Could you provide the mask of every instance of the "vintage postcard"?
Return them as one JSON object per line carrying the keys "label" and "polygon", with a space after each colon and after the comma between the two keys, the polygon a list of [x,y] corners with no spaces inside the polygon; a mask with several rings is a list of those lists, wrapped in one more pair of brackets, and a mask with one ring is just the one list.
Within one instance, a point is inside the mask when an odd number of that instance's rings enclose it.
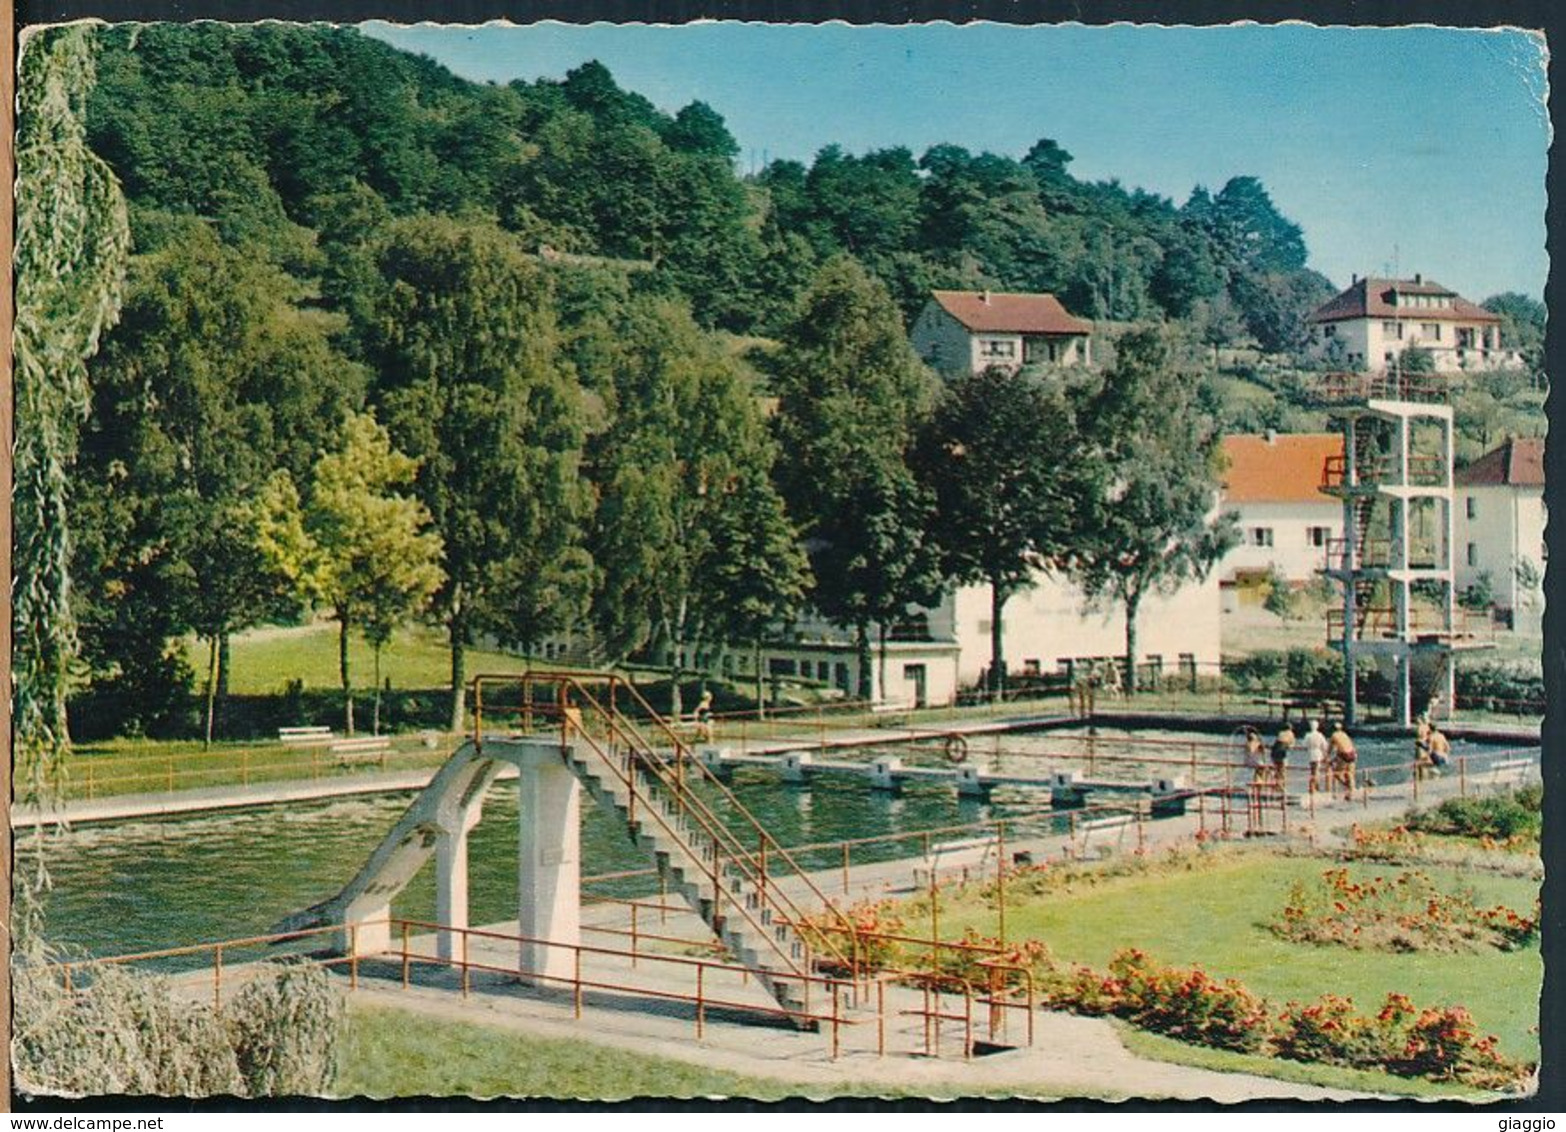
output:
{"label": "vintage postcard", "polygon": [[668,26],[84,22],[31,30],[18,57],[14,519],[14,1088],[34,1106],[73,1097],[580,1098],[1517,1101],[1538,1089],[1544,595],[1546,39],[1529,28],[711,23]]}

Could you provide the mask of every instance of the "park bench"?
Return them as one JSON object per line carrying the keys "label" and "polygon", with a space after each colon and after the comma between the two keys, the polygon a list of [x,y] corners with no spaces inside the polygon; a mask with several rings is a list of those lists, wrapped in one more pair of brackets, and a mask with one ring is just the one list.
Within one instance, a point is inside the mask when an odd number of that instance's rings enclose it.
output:
{"label": "park bench", "polygon": [[1505,777],[1511,777],[1522,778],[1538,766],[1534,759],[1524,757],[1494,761],[1484,771],[1498,779]]}
{"label": "park bench", "polygon": [[329,749],[334,756],[339,767],[344,767],[359,763],[375,762],[384,767],[387,753],[391,750],[391,738],[383,736],[368,736],[356,738],[340,739],[332,742]]}
{"label": "park bench", "polygon": [[876,727],[905,727],[909,721],[909,715],[915,708],[914,702],[906,700],[888,700],[874,703],[869,708],[870,714],[876,718],[874,722]]}
{"label": "park bench", "polygon": [[[1125,831],[1134,821],[1134,815],[1127,813],[1122,813],[1083,819],[1076,824],[1080,840],[1079,852],[1086,855],[1096,835],[1115,833],[1114,841],[1118,844],[1123,837]],[[1109,852],[1110,846],[1104,837],[1099,837],[1101,852]]]}
{"label": "park bench", "polygon": [[965,882],[976,874],[982,877],[999,850],[996,837],[977,837],[968,839],[939,843],[931,846],[921,865],[915,867],[913,875],[915,888],[926,888],[933,882],[959,876]]}
{"label": "park bench", "polygon": [[321,726],[302,726],[298,727],[282,727],[278,729],[278,740],[287,745],[299,747],[326,746],[332,743],[336,737],[329,727]]}

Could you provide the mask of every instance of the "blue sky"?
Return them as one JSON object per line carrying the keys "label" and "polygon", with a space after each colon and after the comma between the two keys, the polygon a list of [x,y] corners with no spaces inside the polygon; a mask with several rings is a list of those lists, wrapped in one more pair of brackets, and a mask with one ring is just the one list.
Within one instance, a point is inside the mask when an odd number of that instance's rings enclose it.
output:
{"label": "blue sky", "polygon": [[1197,183],[1216,189],[1235,174],[1259,176],[1282,211],[1303,226],[1314,267],[1342,286],[1352,273],[1423,272],[1476,300],[1515,289],[1541,298],[1546,275],[1544,182],[1549,131],[1542,40],[1517,31],[1238,26],[1225,28],[951,26],[865,27],[721,23],[667,27],[556,24],[441,28],[368,25],[366,30],[404,49],[428,55],[465,77],[483,80],[558,78],[589,58],[603,61],[621,83],[669,111],[701,98],[723,115],[742,148],[741,166],[784,157],[806,160],[833,141],[854,152],[902,144],[918,153],[941,141],[1020,157],[1039,137],[1053,137],[1076,157],[1072,172],[1087,179],[1113,178],[1183,201]]}

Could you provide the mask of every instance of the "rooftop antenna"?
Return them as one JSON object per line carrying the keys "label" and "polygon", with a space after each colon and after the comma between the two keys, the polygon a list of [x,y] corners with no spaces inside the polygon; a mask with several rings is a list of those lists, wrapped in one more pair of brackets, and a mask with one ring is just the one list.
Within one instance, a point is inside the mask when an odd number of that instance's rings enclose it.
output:
{"label": "rooftop antenna", "polygon": [[1400,252],[1399,245],[1394,243],[1393,255],[1392,274],[1393,278],[1399,278],[1398,274],[1400,270]]}

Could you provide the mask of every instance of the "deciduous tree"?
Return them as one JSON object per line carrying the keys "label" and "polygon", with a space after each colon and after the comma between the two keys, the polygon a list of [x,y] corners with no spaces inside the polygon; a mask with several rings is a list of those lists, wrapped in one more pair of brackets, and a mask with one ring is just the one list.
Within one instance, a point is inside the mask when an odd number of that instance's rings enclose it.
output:
{"label": "deciduous tree", "polygon": [[363,336],[376,375],[374,397],[397,449],[419,462],[415,491],[432,515],[444,547],[446,577],[435,601],[451,642],[452,730],[463,726],[467,649],[483,629],[511,641],[534,642],[560,611],[551,597],[580,591],[561,574],[580,575],[583,528],[591,498],[578,472],[583,437],[579,390],[561,359],[547,284],[510,236],[488,223],[419,217],[392,224],[375,257],[384,285]]}
{"label": "deciduous tree", "polygon": [[13,688],[12,719],[18,798],[39,802],[50,790],[69,748],[66,698],[78,645],[71,599],[70,478],[79,429],[91,400],[86,362],[97,350],[101,335],[118,317],[129,239],[125,203],[115,176],[86,145],[82,104],[94,81],[91,28],[78,25],[44,31],[29,40],[22,53],[18,94],[15,274],[15,442],[12,454],[14,545],[12,561]]}
{"label": "deciduous tree", "polygon": [[1003,622],[1005,604],[1013,595],[1031,587],[1041,571],[1052,569],[1069,557],[1078,540],[1080,519],[1094,498],[1093,466],[1087,459],[1063,377],[1016,373],[995,367],[954,380],[938,404],[918,446],[918,473],[937,501],[932,536],[940,549],[944,575],[953,582],[987,584],[991,591],[991,642],[990,689],[997,698],[1003,694],[1006,674]]}
{"label": "deciduous tree", "polygon": [[938,555],[926,535],[931,503],[928,493],[915,480],[906,461],[915,426],[927,411],[936,390],[933,377],[912,352],[889,294],[853,260],[839,256],[823,266],[784,334],[772,377],[780,401],[775,421],[781,456],[776,479],[805,540],[815,581],[810,601],[829,619],[853,630],[859,655],[859,686],[863,695],[871,689],[870,626],[900,621],[912,606],[934,601],[939,589]]}
{"label": "deciduous tree", "polygon": [[1078,542],[1073,572],[1089,598],[1118,602],[1125,616],[1125,680],[1128,693],[1136,690],[1137,630],[1140,607],[1144,597],[1202,579],[1234,541],[1232,523],[1216,511],[1221,436],[1215,425],[1215,408],[1202,375],[1177,368],[1164,333],[1157,329],[1143,329],[1120,338],[1116,364],[1082,402],[1078,417],[1099,468],[1103,491],[1083,516],[1085,534]]}

